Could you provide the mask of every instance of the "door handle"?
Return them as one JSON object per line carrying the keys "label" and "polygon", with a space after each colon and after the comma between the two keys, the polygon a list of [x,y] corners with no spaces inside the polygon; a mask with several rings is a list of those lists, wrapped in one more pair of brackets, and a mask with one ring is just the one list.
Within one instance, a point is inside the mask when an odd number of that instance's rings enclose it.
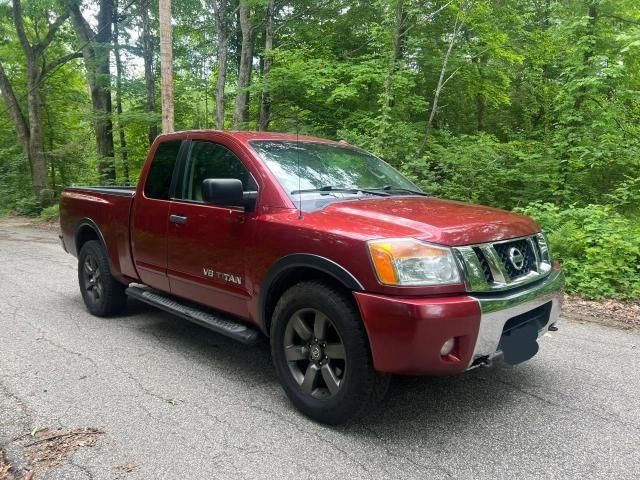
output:
{"label": "door handle", "polygon": [[169,218],[170,222],[178,224],[186,224],[188,220],[188,217],[182,215],[178,215],[172,214]]}

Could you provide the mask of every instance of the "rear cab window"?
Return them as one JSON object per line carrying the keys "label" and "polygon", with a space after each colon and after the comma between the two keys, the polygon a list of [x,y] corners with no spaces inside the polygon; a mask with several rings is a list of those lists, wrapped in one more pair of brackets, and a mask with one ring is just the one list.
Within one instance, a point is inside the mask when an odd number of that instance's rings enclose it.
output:
{"label": "rear cab window", "polygon": [[170,192],[172,179],[176,163],[181,146],[181,140],[169,141],[159,144],[156,150],[144,188],[144,195],[149,198],[155,199],[168,200]]}

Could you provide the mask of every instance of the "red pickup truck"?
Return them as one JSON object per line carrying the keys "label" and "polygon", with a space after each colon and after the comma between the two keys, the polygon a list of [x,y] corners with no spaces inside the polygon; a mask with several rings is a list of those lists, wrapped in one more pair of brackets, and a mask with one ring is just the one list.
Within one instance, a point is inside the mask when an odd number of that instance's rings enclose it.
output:
{"label": "red pickup truck", "polygon": [[127,296],[155,306],[247,344],[268,336],[275,368],[288,398],[306,415],[323,423],[336,424],[352,419],[385,394],[390,374],[449,375],[491,363],[498,355],[511,365],[527,360],[537,353],[539,335],[556,328],[561,306],[563,273],[552,259],[545,235],[531,218],[497,209],[432,198],[380,158],[346,143],[293,135],[244,132],[190,131],[158,136],[151,148],[136,189],[117,187],[66,187],[61,198],[61,239],[65,250],[78,258],[78,277],[82,296],[89,312],[102,317],[124,309]]}

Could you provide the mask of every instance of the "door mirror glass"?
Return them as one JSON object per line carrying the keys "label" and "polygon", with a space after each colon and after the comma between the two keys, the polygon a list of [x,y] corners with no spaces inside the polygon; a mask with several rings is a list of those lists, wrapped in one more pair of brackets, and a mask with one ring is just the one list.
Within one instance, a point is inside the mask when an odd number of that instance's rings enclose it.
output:
{"label": "door mirror glass", "polygon": [[226,179],[208,178],[202,181],[202,198],[205,203],[218,205],[231,206],[244,206],[243,197],[243,185],[241,180],[225,178]]}

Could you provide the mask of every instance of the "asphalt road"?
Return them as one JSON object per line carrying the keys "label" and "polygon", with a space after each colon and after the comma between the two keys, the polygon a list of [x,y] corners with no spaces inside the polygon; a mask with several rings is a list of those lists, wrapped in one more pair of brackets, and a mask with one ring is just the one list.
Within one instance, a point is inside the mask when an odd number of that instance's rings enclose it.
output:
{"label": "asphalt road", "polygon": [[290,406],[275,377],[266,344],[249,349],[190,323],[132,301],[126,314],[112,320],[93,317],[85,311],[76,283],[75,259],[61,251],[55,234],[0,222],[0,446],[17,467],[23,462],[23,441],[13,440],[38,428],[67,429],[90,427],[105,430],[94,446],[80,448],[69,459],[46,474],[49,479],[229,479],[252,478],[276,479],[465,478],[640,478],[640,333],[565,321],[558,332],[545,336],[538,356],[524,365],[477,370],[454,378],[395,378],[382,408],[363,421],[349,427],[329,428],[308,421]]}

